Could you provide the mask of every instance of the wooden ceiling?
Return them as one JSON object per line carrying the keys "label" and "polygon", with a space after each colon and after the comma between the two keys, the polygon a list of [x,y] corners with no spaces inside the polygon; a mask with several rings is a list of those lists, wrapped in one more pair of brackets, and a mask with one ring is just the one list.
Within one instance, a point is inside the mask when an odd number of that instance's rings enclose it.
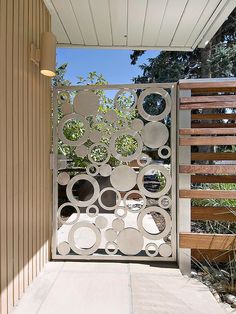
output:
{"label": "wooden ceiling", "polygon": [[52,16],[52,30],[56,36],[59,46],[70,46],[102,48],[135,49],[182,50],[192,50],[197,47],[204,47],[216,32],[228,16],[236,6],[236,0],[44,0]]}

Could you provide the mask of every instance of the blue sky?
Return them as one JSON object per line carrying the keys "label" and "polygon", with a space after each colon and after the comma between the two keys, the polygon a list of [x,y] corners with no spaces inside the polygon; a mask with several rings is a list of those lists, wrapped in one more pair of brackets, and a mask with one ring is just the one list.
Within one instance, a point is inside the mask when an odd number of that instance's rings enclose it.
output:
{"label": "blue sky", "polygon": [[128,50],[89,49],[64,48],[57,48],[57,65],[60,65],[64,63],[68,63],[68,69],[66,77],[68,79],[74,84],[77,82],[76,76],[86,77],[89,72],[95,71],[98,73],[103,75],[109,84],[126,84],[131,83],[132,78],[142,73],[138,65],[146,63],[148,58],[155,57],[160,52],[152,50],[147,51],[144,55],[140,57],[136,65],[130,65],[130,55],[132,51]]}

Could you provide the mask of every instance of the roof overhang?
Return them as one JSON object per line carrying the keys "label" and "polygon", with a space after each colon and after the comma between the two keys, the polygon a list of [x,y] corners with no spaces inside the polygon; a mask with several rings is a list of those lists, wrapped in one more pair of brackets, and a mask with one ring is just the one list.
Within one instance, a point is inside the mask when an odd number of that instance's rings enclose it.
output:
{"label": "roof overhang", "polygon": [[236,6],[236,0],[44,0],[52,18],[52,31],[57,37],[58,46],[88,48],[130,49],[137,50],[146,50],[151,49],[181,51],[191,51],[197,47],[203,48],[210,40],[232,11]]}

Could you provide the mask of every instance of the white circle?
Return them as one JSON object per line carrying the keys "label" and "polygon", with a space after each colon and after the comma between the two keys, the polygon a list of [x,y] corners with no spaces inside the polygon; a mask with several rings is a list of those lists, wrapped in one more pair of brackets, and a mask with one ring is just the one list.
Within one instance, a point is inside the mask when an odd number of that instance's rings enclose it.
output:
{"label": "white circle", "polygon": [[[171,105],[172,103],[171,98],[168,92],[161,88],[151,87],[153,88],[148,88],[141,93],[138,100],[137,106],[139,114],[146,120],[149,121],[159,121],[163,119],[168,115],[171,110]],[[150,115],[145,111],[143,107],[143,104],[145,97],[152,94],[157,94],[162,96],[162,97],[165,101],[165,108],[163,112],[161,114],[157,115]]]}
{"label": "white circle", "polygon": [[[107,145],[102,143],[96,143],[92,145],[91,145],[89,149],[88,158],[91,161],[89,162],[96,163],[98,165],[106,164],[109,160],[110,158],[110,154],[109,149]],[[91,156],[91,153],[95,147],[100,147],[105,148],[107,153],[107,157],[102,161],[98,161],[94,160]]]}
{"label": "white circle", "polygon": [[[137,162],[140,167],[143,167],[149,165],[152,159],[151,158],[151,157],[144,153],[141,153],[139,157],[138,155]],[[141,162],[144,160],[144,163]]]}
{"label": "white circle", "polygon": [[141,131],[144,126],[144,124],[142,120],[140,119],[135,119],[134,120],[133,119],[131,123],[131,127],[134,131],[138,132]]}
{"label": "white circle", "polygon": [[130,167],[126,165],[121,165],[117,167],[112,171],[110,178],[111,185],[116,189],[120,191],[126,191],[130,190],[136,185],[137,175],[133,168]]}
{"label": "white circle", "polygon": [[106,177],[110,176],[112,172],[112,167],[108,164],[103,164],[105,165],[101,165],[99,171],[101,175],[101,176]]}
{"label": "white circle", "polygon": [[105,236],[107,240],[107,241],[111,242],[115,241],[117,237],[117,233],[114,229],[110,228],[111,229],[107,229],[105,232]]}
{"label": "white circle", "polygon": [[[77,175],[72,178],[67,185],[66,192],[68,199],[74,204],[80,207],[85,207],[89,206],[94,203],[97,199],[99,195],[99,191],[100,191],[99,185],[96,179],[88,175],[84,174],[80,174],[78,175]],[[88,181],[92,184],[94,189],[94,193],[92,197],[89,200],[85,201],[80,201],[76,199],[73,195],[72,190],[75,183],[80,180],[84,180]]]}
{"label": "white circle", "polygon": [[[140,191],[147,196],[153,198],[158,198],[163,195],[167,193],[170,190],[171,186],[171,177],[168,171],[164,166],[153,164],[154,165],[149,165],[145,167],[139,172],[137,180],[137,184],[139,188]],[[143,182],[145,174],[149,171],[153,171],[152,170],[161,172],[164,176],[166,180],[166,182],[165,186],[161,191],[153,192],[148,191],[144,186],[144,182]]]}
{"label": "white circle", "polygon": [[58,252],[60,255],[64,255],[64,256],[69,254],[70,252],[70,246],[68,242],[64,241],[59,244],[57,250],[58,248]]}
{"label": "white circle", "polygon": [[[75,253],[82,255],[89,255],[93,253],[99,248],[101,240],[101,233],[99,229],[93,224],[87,221],[80,221],[82,222],[78,222],[74,225],[72,227],[69,232],[68,236],[68,240],[71,248]],[[83,249],[85,248],[78,248],[75,243],[74,235],[76,231],[80,228],[84,228],[82,227],[89,228],[94,232],[94,233],[96,237],[96,240],[94,244],[89,248]]]}
{"label": "white circle", "polygon": [[132,228],[129,227],[124,229],[118,234],[117,241],[118,247],[121,252],[126,255],[136,255],[141,251],[143,247],[144,241],[143,237],[139,230]]}
{"label": "white circle", "polygon": [[89,138],[92,142],[96,143],[100,141],[102,137],[102,133],[101,132],[97,130],[94,130],[90,132],[89,137]]}
{"label": "white circle", "polygon": [[[172,224],[171,221],[170,215],[162,208],[154,206],[152,206],[146,208],[139,213],[137,220],[138,229],[140,230],[144,237],[145,237],[152,240],[158,240],[164,238],[170,232]],[[143,226],[143,219],[146,214],[150,214],[151,212],[155,212],[162,215],[164,217],[165,223],[165,229],[161,232],[157,234],[154,234],[147,232]]]}
{"label": "white circle", "polygon": [[172,253],[172,249],[170,245],[164,243],[160,245],[159,248],[159,252],[162,257],[169,257]]}
{"label": "white circle", "polygon": [[99,101],[100,97],[93,92],[91,91],[81,91],[74,97],[74,101],[73,103],[74,107],[74,111],[79,114],[86,117],[87,116],[94,116],[97,114],[99,106]]}
{"label": "white circle", "polygon": [[[114,242],[107,242],[105,246],[105,252],[109,255],[115,255],[118,251],[118,247],[116,243]],[[113,246],[113,249],[110,248],[110,246]]]}
{"label": "white circle", "polygon": [[[93,217],[92,218],[97,216],[99,212],[99,210],[97,206],[93,204],[94,205],[90,205],[88,208],[87,206],[86,213],[89,217]],[[94,210],[95,208],[95,212],[93,212],[89,211],[93,208]]]}
{"label": "white circle", "polygon": [[[135,91],[131,89],[123,89],[119,90],[116,94],[114,98],[114,104],[115,108],[116,108],[122,111],[124,110],[128,110],[127,111],[135,109],[137,100],[137,95]],[[118,100],[121,95],[125,93],[129,93],[134,97],[134,101],[131,107],[129,108],[125,108],[121,107]]]}
{"label": "white circle", "polygon": [[170,197],[166,195],[161,196],[158,200],[158,205],[163,208],[165,209],[170,208],[172,202],[171,201]]}
{"label": "white circle", "polygon": [[169,137],[169,132],[167,128],[163,123],[159,122],[148,122],[144,127],[141,132],[141,135],[144,145],[151,148],[158,148],[166,143]]}
{"label": "white circle", "polygon": [[[154,243],[148,243],[145,247],[145,251],[148,256],[153,257],[157,256],[158,252],[158,248],[156,244]],[[151,251],[150,248],[154,248],[154,252],[153,253],[149,252]]]}
{"label": "white circle", "polygon": [[[65,144],[72,146],[79,146],[83,144],[87,141],[89,133],[89,125],[87,120],[82,116],[78,114],[73,113],[63,117],[60,121],[58,125],[58,135],[62,142]],[[65,123],[66,123],[71,120],[78,120],[82,122],[84,126],[84,133],[81,137],[74,141],[68,140],[65,136],[63,130]]]}
{"label": "white circle", "polygon": [[57,178],[57,181],[59,184],[65,186],[63,185],[67,185],[70,179],[70,175],[66,172],[63,172],[59,173],[59,174]]}
{"label": "white circle", "polygon": [[[114,213],[117,218],[125,218],[127,215],[127,209],[123,207],[120,207],[116,208]],[[121,211],[122,213],[119,212]]]}
{"label": "white circle", "polygon": [[[143,143],[139,134],[136,132],[132,130],[121,130],[119,131],[118,131],[112,135],[109,146],[111,154],[117,159],[120,161],[127,162],[129,162],[135,159],[142,153]],[[120,137],[125,135],[128,135],[133,137],[136,140],[138,145],[136,150],[133,154],[126,156],[124,156],[117,152],[116,147],[116,140]]]}
{"label": "white circle", "polygon": [[[63,224],[67,225],[71,225],[75,223],[79,220],[80,215],[80,211],[78,207],[75,205],[69,202],[65,202],[67,203],[64,203],[58,208],[57,215],[59,221]],[[68,206],[73,207],[76,211],[77,214],[74,220],[73,221],[69,222],[64,221],[61,217],[61,212],[64,207],[65,207]]]}
{"label": "white circle", "polygon": [[[121,200],[121,194],[115,189],[111,187],[106,187],[108,188],[105,188],[101,191],[99,196],[98,199],[99,204],[103,209],[108,210],[108,211],[113,210],[119,207]],[[117,196],[116,205],[112,206],[107,206],[103,204],[102,199],[102,195],[107,191],[113,191],[115,192]]]}
{"label": "white circle", "polygon": [[[98,165],[94,164],[89,164],[86,168],[86,170],[87,174],[91,176],[95,176],[99,173],[99,169]],[[93,172],[93,169],[95,169],[95,172]]]}
{"label": "white circle", "polygon": [[76,147],[75,152],[78,157],[82,157],[82,158],[86,157],[88,153],[88,149],[85,145],[81,145],[81,146]]}
{"label": "white circle", "polygon": [[[166,159],[170,157],[171,155],[171,150],[169,146],[165,145],[160,147],[159,146],[158,153],[159,157],[164,158],[162,159]],[[163,155],[162,151],[164,150],[167,150],[167,154]]]}
{"label": "white circle", "polygon": [[125,225],[124,221],[122,219],[118,218],[114,219],[112,222],[112,226],[114,230],[118,232],[124,229]]}
{"label": "white circle", "polygon": [[95,221],[95,225],[100,229],[102,229],[106,228],[108,223],[107,218],[106,218],[102,216],[97,216],[99,217],[96,217]]}
{"label": "white circle", "polygon": [[[138,190],[132,190],[128,192],[127,192],[124,197],[123,200],[125,208],[127,208],[130,212],[135,213],[142,211],[146,206],[146,202],[147,202],[145,195],[143,194]],[[143,200],[143,206],[142,204],[141,208],[136,209],[132,208],[130,208],[127,204],[127,200],[130,195],[132,195],[133,194],[139,194]]]}

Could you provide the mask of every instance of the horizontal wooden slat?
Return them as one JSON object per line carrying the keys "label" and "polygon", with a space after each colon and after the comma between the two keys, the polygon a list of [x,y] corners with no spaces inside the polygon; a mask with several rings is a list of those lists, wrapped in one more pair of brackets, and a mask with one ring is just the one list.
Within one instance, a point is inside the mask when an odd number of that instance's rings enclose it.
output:
{"label": "horizontal wooden slat", "polygon": [[192,120],[221,120],[225,119],[234,120],[236,119],[236,114],[192,114],[191,117]]}
{"label": "horizontal wooden slat", "polygon": [[[224,207],[219,207],[201,206],[193,206],[191,209],[191,219],[194,220],[208,220],[221,221],[225,221],[236,222],[236,208],[228,209]],[[234,213],[230,211],[234,209]]]}
{"label": "horizontal wooden slat", "polygon": [[232,175],[192,175],[191,178],[191,182],[194,183],[236,183],[236,176]]}
{"label": "horizontal wooden slat", "polygon": [[202,249],[221,250],[232,250],[236,248],[236,235],[228,235],[214,234],[192,233],[180,233],[179,238],[179,242],[180,248]]}
{"label": "horizontal wooden slat", "polygon": [[179,107],[180,110],[184,110],[199,109],[214,109],[231,108],[236,108],[236,102],[210,102],[208,103],[191,103],[181,104]]}
{"label": "horizontal wooden slat", "polygon": [[235,174],[236,172],[236,165],[180,165],[179,167],[179,171],[180,173],[203,174],[224,174],[222,175],[231,174]]}
{"label": "horizontal wooden slat", "polygon": [[209,126],[209,123],[196,123],[192,122],[191,125],[192,128],[210,128],[208,127],[215,128],[234,128],[236,127],[236,123],[211,123]]}
{"label": "horizontal wooden slat", "polygon": [[208,160],[206,161],[213,160],[236,160],[236,153],[232,153],[228,152],[230,153],[192,153],[191,155],[191,159],[196,161],[199,160]]}
{"label": "horizontal wooden slat", "polygon": [[192,249],[191,252],[192,259],[195,261],[203,262],[204,261],[227,262],[226,263],[233,259],[234,257],[233,253],[232,251],[222,250],[202,250]]}
{"label": "horizontal wooden slat", "polygon": [[194,190],[186,190],[184,189],[179,191],[179,197],[182,198],[201,199],[236,199],[236,190],[202,190],[198,189]]}
{"label": "horizontal wooden slat", "polygon": [[180,138],[179,141],[180,146],[194,146],[201,145],[201,146],[208,145],[206,146],[215,145],[236,145],[236,136],[229,136],[225,137],[223,136],[219,137],[203,136],[197,136],[199,137]]}
{"label": "horizontal wooden slat", "polygon": [[230,134],[236,134],[236,128],[206,128],[202,129],[196,128],[183,128],[185,129],[180,129],[179,132],[180,135],[202,135],[219,134],[227,135]]}
{"label": "horizontal wooden slat", "polygon": [[184,97],[180,98],[180,103],[183,104],[192,103],[190,104],[199,103],[204,103],[221,102],[236,102],[236,95],[222,95],[218,96],[200,96],[188,97]]}
{"label": "horizontal wooden slat", "polygon": [[231,80],[223,81],[214,81],[210,82],[204,81],[199,81],[195,82],[188,80],[181,80],[179,84],[180,89],[188,89],[192,90],[192,92],[203,92],[222,91],[220,92],[229,91],[236,91],[236,79],[235,81]]}

